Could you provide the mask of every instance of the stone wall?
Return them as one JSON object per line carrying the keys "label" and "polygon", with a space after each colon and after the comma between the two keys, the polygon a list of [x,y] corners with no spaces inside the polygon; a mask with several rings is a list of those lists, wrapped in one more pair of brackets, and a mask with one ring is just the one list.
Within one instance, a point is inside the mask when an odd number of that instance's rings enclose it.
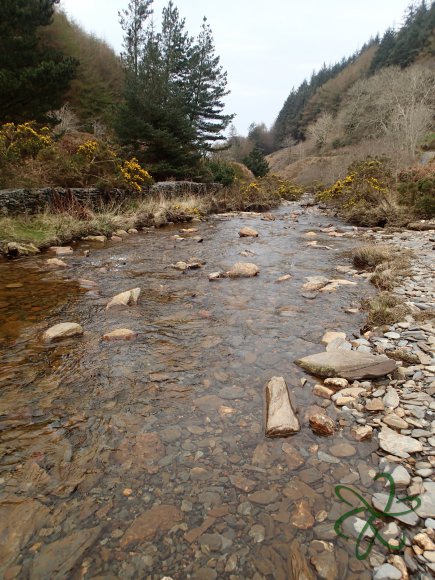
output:
{"label": "stone wall", "polygon": [[[12,189],[0,190],[0,215],[36,214],[42,211],[51,205],[64,205],[68,207],[69,202],[76,201],[95,210],[102,205],[111,201],[119,202],[139,194],[117,189],[104,192],[96,188],[42,188],[40,189]],[[184,181],[182,182],[162,182],[154,184],[150,189],[151,194],[161,194],[172,197],[189,194],[199,194],[214,193],[221,188],[221,184],[204,184]],[[145,195],[150,192],[144,192],[139,195]]]}

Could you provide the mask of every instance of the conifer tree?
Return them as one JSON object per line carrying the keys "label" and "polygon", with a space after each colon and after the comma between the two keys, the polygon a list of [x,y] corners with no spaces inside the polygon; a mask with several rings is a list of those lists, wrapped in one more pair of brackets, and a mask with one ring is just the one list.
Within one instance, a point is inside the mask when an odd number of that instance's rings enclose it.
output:
{"label": "conifer tree", "polygon": [[269,165],[266,159],[262,150],[258,147],[254,147],[254,148],[248,156],[244,158],[243,163],[251,170],[255,177],[264,177],[269,171]]}
{"label": "conifer tree", "polygon": [[0,123],[9,121],[18,122],[29,120],[46,120],[46,114],[49,110],[59,108],[62,104],[62,98],[74,75],[78,62],[70,57],[66,57],[42,43],[38,33],[39,27],[45,27],[51,23],[55,6],[60,0],[1,0],[0,5]]}

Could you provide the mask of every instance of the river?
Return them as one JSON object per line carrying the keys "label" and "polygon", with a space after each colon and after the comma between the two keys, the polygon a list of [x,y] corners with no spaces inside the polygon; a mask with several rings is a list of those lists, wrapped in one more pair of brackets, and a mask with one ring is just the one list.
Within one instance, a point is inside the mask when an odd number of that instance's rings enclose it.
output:
{"label": "river", "polygon": [[[296,358],[324,350],[320,340],[325,331],[344,331],[350,336],[363,325],[365,314],[344,312],[369,291],[367,281],[360,279],[357,286],[339,286],[337,291],[303,295],[302,288],[308,276],[344,277],[334,268],[349,264],[348,251],[356,242],[349,238],[332,238],[318,231],[331,223],[331,218],[295,204],[286,204],[273,213],[275,220],[265,220],[259,215],[217,216],[193,225],[204,241],[174,239],[183,226],[170,226],[129,236],[122,243],[74,244],[74,254],[65,258],[68,269],[49,270],[46,253],[35,258],[0,262],[0,516],[0,570],[6,578],[114,578],[283,579],[295,577],[293,558],[317,562],[316,570],[331,569],[328,577],[346,579],[371,579],[370,562],[356,560],[354,542],[338,539],[332,527],[340,512],[333,486],[342,481],[364,486],[377,442],[353,442],[345,415],[334,438],[314,436],[305,415],[310,406],[330,403],[311,394],[317,381],[293,364]],[[291,438],[269,440],[264,437],[265,386],[272,376],[285,377],[303,429]],[[81,323],[85,336],[47,345],[41,341],[41,333],[50,326],[65,321]],[[257,278],[209,282],[208,273],[228,269],[237,261],[255,262],[261,270]],[[134,287],[141,287],[140,304],[123,311],[104,310],[110,297]],[[102,334],[116,328],[128,328],[138,333],[135,341],[102,342]],[[207,262],[202,269],[180,272],[169,265],[193,257]],[[347,441],[355,447],[354,455],[338,459],[328,450]],[[259,238],[238,238],[241,226],[255,227]],[[339,418],[333,404],[327,408],[331,418]],[[315,238],[328,249],[307,244]],[[276,280],[287,273],[292,278],[276,284]],[[305,235],[314,229],[318,236]]]}

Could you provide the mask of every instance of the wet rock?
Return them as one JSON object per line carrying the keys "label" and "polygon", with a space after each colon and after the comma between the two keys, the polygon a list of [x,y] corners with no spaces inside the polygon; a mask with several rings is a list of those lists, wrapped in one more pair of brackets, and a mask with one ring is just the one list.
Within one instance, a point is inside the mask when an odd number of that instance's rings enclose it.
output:
{"label": "wet rock", "polygon": [[102,243],[104,243],[107,241],[107,237],[103,235],[92,235],[81,238],[86,241]]}
{"label": "wet rock", "polygon": [[123,308],[137,304],[141,292],[140,288],[133,288],[135,289],[128,290],[113,297],[106,306],[106,310],[113,309]]}
{"label": "wet rock", "polygon": [[10,257],[17,257],[34,255],[40,253],[40,251],[35,245],[31,243],[25,244],[14,242],[10,242],[6,244],[5,253]]}
{"label": "wet rock", "polygon": [[295,539],[290,545],[288,564],[288,579],[309,580],[315,580],[315,575],[312,571],[302,551],[301,545],[298,540]]}
{"label": "wet rock", "polygon": [[210,281],[212,281],[220,279],[224,277],[222,272],[218,272],[220,271],[216,272],[210,273],[208,277]]}
{"label": "wet rock", "polygon": [[271,490],[262,490],[253,493],[248,496],[250,502],[262,505],[268,505],[278,500],[279,496],[278,492]]}
{"label": "wet rock", "polygon": [[280,277],[274,282],[279,283],[289,280],[290,278],[291,280],[291,275],[287,274]]}
{"label": "wet rock", "polygon": [[308,282],[307,282],[303,285],[302,289],[307,292],[311,292],[318,291],[329,283],[329,279],[325,277],[321,276],[314,276],[312,277],[307,277]]}
{"label": "wet rock", "polygon": [[73,250],[72,248],[68,246],[62,247],[57,246],[53,246],[48,248],[48,251],[54,252],[57,256],[65,255],[69,255],[73,254]]}
{"label": "wet rock", "polygon": [[422,451],[423,447],[422,443],[418,440],[411,437],[399,434],[395,431],[385,426],[384,426],[379,434],[379,442],[382,449],[387,452],[400,457],[407,457],[409,453],[413,453]]}
{"label": "wet rock", "polygon": [[114,235],[122,238],[125,237],[129,236],[128,235],[127,231],[123,229],[119,229],[114,232]]}
{"label": "wet rock", "polygon": [[290,445],[287,441],[282,444],[282,449],[285,454],[285,460],[289,469],[294,470],[301,466],[306,462],[302,456],[293,445]]}
{"label": "wet rock", "polygon": [[194,269],[198,269],[202,267],[205,263],[205,262],[198,260],[193,259],[186,262],[184,261],[179,261],[174,264],[171,264],[171,267],[178,270],[183,271]]}
{"label": "wet rock", "polygon": [[265,530],[264,526],[257,524],[256,523],[250,530],[248,535],[255,541],[253,542],[259,543],[263,542],[265,538]]}
{"label": "wet rock", "polygon": [[216,533],[210,534],[205,533],[200,537],[198,541],[201,546],[207,546],[210,551],[217,551],[221,550],[222,546],[222,536]]}
{"label": "wet rock", "polygon": [[234,266],[227,272],[227,276],[231,278],[238,278],[253,277],[257,275],[261,270],[255,264],[251,263],[239,263],[234,264]]}
{"label": "wet rock", "polygon": [[310,426],[314,433],[324,436],[329,436],[334,434],[335,430],[335,422],[328,416],[324,414],[317,413],[310,416],[309,420]]}
{"label": "wet rock", "polygon": [[213,474],[209,471],[204,468],[199,467],[195,467],[190,470],[190,479],[193,481],[206,481],[211,478]]}
{"label": "wet rock", "polygon": [[60,340],[65,338],[69,338],[83,335],[83,330],[82,326],[76,323],[67,322],[57,324],[45,331],[42,336],[42,340],[45,342],[51,342],[56,340]]}
{"label": "wet rock", "polygon": [[42,528],[49,515],[49,509],[37,500],[12,498],[9,500],[5,500],[0,503],[0,576],[14,561],[20,554],[22,549],[32,537],[34,537],[38,529]]}
{"label": "wet rock", "polygon": [[51,268],[65,268],[69,266],[64,262],[64,261],[57,258],[46,259],[46,264]]}
{"label": "wet rock", "polygon": [[193,400],[195,406],[199,407],[203,411],[209,411],[213,410],[217,411],[224,403],[223,399],[215,395],[207,395]]}
{"label": "wet rock", "polygon": [[235,475],[229,475],[231,483],[237,488],[245,492],[252,492],[256,486],[256,482],[236,473]]}
{"label": "wet rock", "polygon": [[318,554],[313,555],[310,560],[317,572],[319,578],[327,580],[336,580],[338,577],[338,569],[336,556],[332,551],[326,550]]}
{"label": "wet rock", "polygon": [[312,374],[323,377],[341,377],[350,380],[355,380],[369,378],[377,378],[393,372],[397,364],[386,356],[375,356],[360,352],[335,350],[328,352],[312,355],[296,360],[296,364]]}
{"label": "wet rock", "polygon": [[422,550],[427,551],[435,551],[435,544],[426,533],[419,533],[413,537],[413,544],[419,546]]}
{"label": "wet rock", "polygon": [[87,549],[94,544],[101,531],[101,527],[95,527],[77,531],[41,548],[39,552],[35,557],[29,575],[31,580],[45,580],[48,578],[55,580],[60,580],[69,576],[69,573],[76,564],[81,560],[82,556]]}
{"label": "wet rock", "polygon": [[310,510],[309,502],[305,499],[303,499],[295,502],[294,506],[294,510],[291,514],[290,519],[290,524],[299,529],[305,530],[313,527],[315,520]]}
{"label": "wet rock", "polygon": [[295,433],[300,430],[300,423],[292,407],[288,392],[286,383],[282,377],[273,377],[269,382],[266,388],[266,400],[267,410],[266,433],[266,437],[284,437]]}
{"label": "wet rock", "polygon": [[120,543],[123,549],[135,543],[147,541],[151,541],[156,536],[169,530],[183,519],[181,511],[176,507],[172,505],[161,504],[153,507],[142,514],[134,521],[126,531]]}
{"label": "wet rock", "polygon": [[133,340],[137,335],[133,330],[127,329],[121,328],[123,329],[117,329],[103,335],[102,339],[105,341],[126,341]]}
{"label": "wet rock", "polygon": [[329,449],[329,451],[333,456],[342,458],[347,457],[351,457],[356,454],[356,448],[353,446],[349,444],[345,443],[341,443],[333,445]]}
{"label": "wet rock", "polygon": [[258,237],[258,232],[255,230],[251,228],[247,227],[243,227],[239,232],[239,237]]}

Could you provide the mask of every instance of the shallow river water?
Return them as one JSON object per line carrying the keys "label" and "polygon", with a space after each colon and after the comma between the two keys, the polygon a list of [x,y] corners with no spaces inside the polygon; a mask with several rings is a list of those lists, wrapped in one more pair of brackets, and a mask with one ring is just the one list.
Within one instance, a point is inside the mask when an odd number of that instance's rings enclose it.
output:
{"label": "shallow river water", "polygon": [[[364,323],[364,313],[345,313],[368,290],[365,282],[304,298],[301,290],[307,276],[344,277],[334,269],[349,262],[345,252],[356,242],[319,233],[316,239],[333,249],[315,249],[306,233],[327,226],[331,219],[294,204],[275,211],[276,221],[263,221],[260,216],[220,216],[195,225],[204,242],[174,239],[181,227],[168,227],[127,237],[122,243],[76,244],[74,254],[65,258],[69,269],[50,271],[45,264],[48,255],[0,264],[0,576],[6,578],[100,578],[200,579],[227,578],[301,578],[299,560],[324,560],[326,568],[335,566],[336,579],[370,578],[370,562],[356,560],[354,543],[337,538],[332,525],[342,512],[333,491],[338,482],[352,482],[364,489],[376,443],[351,441],[347,421],[332,439],[313,435],[304,416],[310,405],[327,403],[311,394],[316,381],[293,364],[298,357],[322,351],[321,336],[329,330],[353,333]],[[284,376],[303,426],[292,438],[269,440],[264,437],[265,386],[272,376]],[[65,321],[81,323],[85,335],[46,346],[39,337],[48,326]],[[260,275],[251,279],[208,281],[208,272],[227,270],[237,261],[255,262],[261,269]],[[105,311],[105,305],[113,295],[136,286],[142,288],[139,305],[123,311]],[[128,328],[139,333],[136,341],[103,343],[102,334],[116,328]],[[168,265],[194,257],[207,262],[203,268],[182,273]],[[350,457],[336,458],[330,448],[349,440],[357,451]],[[241,226],[252,226],[261,234],[256,239],[237,237]],[[284,273],[293,276],[288,281],[275,283]],[[239,256],[244,249],[255,253],[250,257]],[[290,214],[300,210],[298,222]],[[336,419],[332,404],[327,413]],[[81,279],[97,282],[96,288]]]}

